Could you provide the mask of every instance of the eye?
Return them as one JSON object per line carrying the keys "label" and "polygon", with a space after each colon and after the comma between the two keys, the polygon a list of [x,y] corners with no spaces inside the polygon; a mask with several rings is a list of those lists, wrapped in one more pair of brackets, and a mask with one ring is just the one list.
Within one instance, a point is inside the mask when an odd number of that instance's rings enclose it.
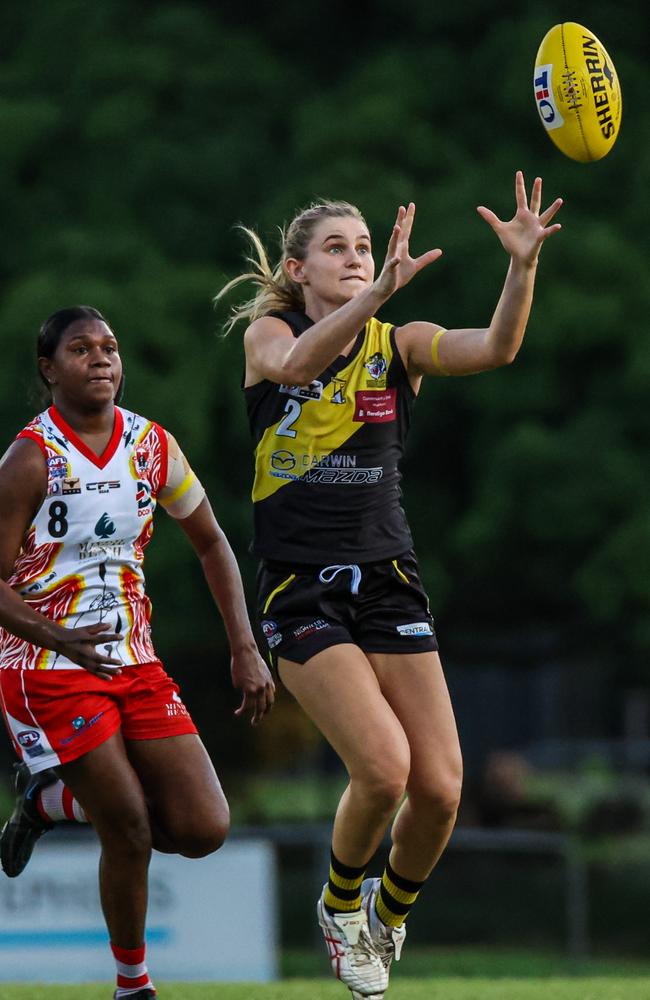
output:
{"label": "eye", "polygon": [[361,255],[370,255],[371,253],[371,248],[368,246],[364,244],[365,245],[362,245],[357,248],[357,252]]}
{"label": "eye", "polygon": [[343,246],[335,244],[328,247],[328,253],[335,254],[343,252]]}
{"label": "eye", "polygon": [[79,354],[83,354],[87,352],[87,348],[82,345],[80,345],[75,348],[74,349],[74,353]]}

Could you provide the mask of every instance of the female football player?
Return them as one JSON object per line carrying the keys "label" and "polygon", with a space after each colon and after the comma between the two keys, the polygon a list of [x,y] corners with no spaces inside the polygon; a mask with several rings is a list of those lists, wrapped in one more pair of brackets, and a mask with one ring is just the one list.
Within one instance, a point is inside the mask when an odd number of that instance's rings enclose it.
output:
{"label": "female football player", "polygon": [[[281,678],[341,758],[350,777],[334,820],[330,873],[316,908],[335,972],[356,996],[383,996],[392,959],[400,957],[406,916],[445,846],[453,828],[461,790],[461,758],[455,722],[437,650],[437,641],[400,498],[399,464],[413,406],[423,375],[466,375],[510,364],[520,348],[530,311],[539,252],[544,241],[561,227],[551,222],[560,207],[560,199],[541,212],[542,181],[535,179],[528,202],[523,174],[516,173],[516,213],[508,222],[481,206],[477,211],[495,232],[510,259],[503,290],[487,328],[447,329],[434,323],[414,321],[398,326],[374,318],[378,309],[442,253],[437,248],[413,259],[408,249],[416,206],[399,207],[383,267],[376,279],[369,229],[357,208],[341,202],[316,203],[295,218],[284,235],[281,261],[274,270],[258,237],[251,232],[257,268],[232,280],[217,297],[247,279],[257,284],[256,296],[234,311],[231,323],[246,318],[244,390],[255,447],[254,550],[261,559],[258,596],[261,627]],[[393,816],[390,857],[381,878],[364,880],[365,870]]]}
{"label": "female football player", "polygon": [[117,969],[116,998],[147,1000],[156,994],[145,963],[145,923],[148,869],[152,848],[198,858],[217,850],[228,832],[229,809],[211,762],[176,686],[157,658],[150,635],[151,604],[145,592],[142,565],[158,501],[176,519],[194,547],[223,620],[230,643],[232,682],[243,694],[237,714],[251,710],[253,723],[263,718],[273,703],[274,684],[253,640],[236,561],[201,486],[172,436],[157,424],[116,405],[122,381],[122,366],[114,333],[99,312],[86,306],[57,311],[43,324],[38,341],[38,366],[53,402],[20,433],[0,464],[0,693],[4,717],[17,752],[23,760],[17,780],[18,804],[0,837],[2,867],[10,877],[24,869],[37,837],[58,818],[91,819],[101,844],[100,895]]}

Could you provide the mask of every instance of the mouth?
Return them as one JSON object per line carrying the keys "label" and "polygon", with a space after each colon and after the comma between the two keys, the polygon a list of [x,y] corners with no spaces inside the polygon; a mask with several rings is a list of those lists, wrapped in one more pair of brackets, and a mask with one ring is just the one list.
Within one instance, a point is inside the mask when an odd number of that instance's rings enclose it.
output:
{"label": "mouth", "polygon": [[366,280],[363,276],[359,275],[350,275],[340,280],[345,281],[349,281],[356,280],[360,281],[364,283],[366,282]]}
{"label": "mouth", "polygon": [[114,382],[112,376],[95,376],[87,380],[91,383],[103,383],[105,382],[111,384]]}

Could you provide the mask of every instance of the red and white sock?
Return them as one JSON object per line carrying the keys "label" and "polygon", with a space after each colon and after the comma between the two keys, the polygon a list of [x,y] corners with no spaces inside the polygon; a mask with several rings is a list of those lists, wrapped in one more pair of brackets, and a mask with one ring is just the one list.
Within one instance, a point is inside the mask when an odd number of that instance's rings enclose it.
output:
{"label": "red and white sock", "polygon": [[82,823],[88,823],[89,821],[83,809],[63,782],[59,780],[41,790],[36,797],[36,805],[40,813],[46,821],[52,822],[65,821],[70,821]]}
{"label": "red and white sock", "polygon": [[135,949],[124,949],[111,943],[111,948],[117,965],[117,989],[114,995],[116,1000],[129,997],[143,989],[154,989],[153,984],[149,976],[145,959],[145,945]]}

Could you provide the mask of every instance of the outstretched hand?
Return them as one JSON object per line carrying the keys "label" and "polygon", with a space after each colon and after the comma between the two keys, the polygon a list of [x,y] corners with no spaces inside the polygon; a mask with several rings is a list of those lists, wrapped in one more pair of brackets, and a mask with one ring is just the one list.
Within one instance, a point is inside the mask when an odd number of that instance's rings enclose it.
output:
{"label": "outstretched hand", "polygon": [[275,691],[275,686],[270,672],[256,647],[232,655],[231,662],[231,674],[233,686],[242,692],[242,701],[234,713],[238,717],[251,709],[251,724],[255,725],[263,719],[270,711],[274,703]]}
{"label": "outstretched hand", "polygon": [[388,245],[387,254],[382,270],[376,282],[379,292],[387,298],[400,288],[405,286],[416,274],[429,264],[438,259],[443,254],[441,249],[433,249],[416,258],[410,257],[409,242],[415,214],[415,203],[409,203],[408,207],[400,206]]}
{"label": "outstretched hand", "polygon": [[549,224],[564,202],[559,197],[546,209],[540,214],[542,190],[542,179],[538,176],[533,183],[529,205],[522,171],[517,171],[515,180],[516,212],[513,218],[506,222],[501,220],[489,209],[480,205],[477,210],[483,219],[492,227],[506,251],[515,259],[527,264],[535,264],[543,242],[549,237],[561,229],[561,224]]}
{"label": "outstretched hand", "polygon": [[[111,647],[122,640],[122,635],[106,631],[110,626],[106,623],[97,623],[86,627],[70,628],[57,628],[56,641],[51,645],[55,651],[82,667],[90,673],[107,680],[121,673],[122,661],[110,656]],[[109,655],[97,651],[97,645],[102,645],[109,651]]]}

